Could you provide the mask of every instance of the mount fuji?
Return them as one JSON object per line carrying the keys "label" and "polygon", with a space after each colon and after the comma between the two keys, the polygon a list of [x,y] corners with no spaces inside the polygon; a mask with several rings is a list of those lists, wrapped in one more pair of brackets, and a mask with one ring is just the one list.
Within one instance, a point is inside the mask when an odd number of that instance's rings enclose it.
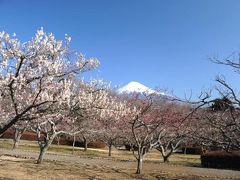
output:
{"label": "mount fuji", "polygon": [[124,86],[118,89],[117,88],[117,93],[122,94],[140,93],[153,94],[161,95],[165,96],[166,94],[163,92],[159,92],[152,89],[140,83],[135,81],[132,81],[130,82]]}

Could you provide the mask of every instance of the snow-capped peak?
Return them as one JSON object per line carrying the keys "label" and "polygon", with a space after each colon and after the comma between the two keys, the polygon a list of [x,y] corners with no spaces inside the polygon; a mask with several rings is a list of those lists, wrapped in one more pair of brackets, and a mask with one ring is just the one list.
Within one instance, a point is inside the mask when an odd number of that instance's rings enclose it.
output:
{"label": "snow-capped peak", "polygon": [[139,93],[154,94],[154,93],[157,94],[165,95],[164,93],[160,93],[140,83],[135,81],[132,81],[130,82],[126,85],[118,89],[117,92],[121,94],[122,93]]}

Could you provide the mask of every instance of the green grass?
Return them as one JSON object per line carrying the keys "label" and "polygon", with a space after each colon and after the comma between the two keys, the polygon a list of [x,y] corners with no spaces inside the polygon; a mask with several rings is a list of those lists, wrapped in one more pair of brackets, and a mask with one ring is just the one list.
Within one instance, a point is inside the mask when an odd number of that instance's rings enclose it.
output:
{"label": "green grass", "polygon": [[0,142],[0,148],[3,148],[10,149],[14,146],[13,145],[12,141],[5,139],[1,139]]}

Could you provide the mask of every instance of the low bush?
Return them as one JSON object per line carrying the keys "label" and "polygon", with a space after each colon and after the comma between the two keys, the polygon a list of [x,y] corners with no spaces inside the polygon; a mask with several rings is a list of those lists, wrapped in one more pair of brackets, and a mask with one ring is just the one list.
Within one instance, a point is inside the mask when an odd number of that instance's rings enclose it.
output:
{"label": "low bush", "polygon": [[182,153],[187,154],[200,155],[201,153],[201,147],[183,147],[182,149]]}
{"label": "low bush", "polygon": [[231,169],[240,170],[240,152],[238,151],[231,152],[221,151],[212,151],[201,155],[201,163],[202,167],[213,168]]}
{"label": "low bush", "polygon": [[133,146],[133,147],[131,145],[127,144],[125,144],[125,149],[129,151],[133,150],[131,149],[134,148],[134,150],[137,150],[138,149],[137,146]]}

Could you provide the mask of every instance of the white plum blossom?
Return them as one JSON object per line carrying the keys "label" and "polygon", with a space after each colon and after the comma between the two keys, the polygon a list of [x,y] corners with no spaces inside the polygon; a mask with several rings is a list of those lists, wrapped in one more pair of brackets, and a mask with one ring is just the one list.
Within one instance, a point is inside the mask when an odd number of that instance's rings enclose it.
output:
{"label": "white plum blossom", "polygon": [[59,103],[64,103],[69,104],[71,95],[71,85],[73,84],[74,78],[77,74],[96,68],[99,64],[98,60],[94,58],[89,59],[84,56],[72,56],[69,45],[71,38],[69,37],[64,40],[57,40],[52,33],[46,33],[41,27],[32,39],[23,43],[18,40],[15,33],[12,37],[4,31],[0,32],[0,96],[1,102],[0,106],[1,110],[0,125],[0,134],[1,134],[27,114],[35,112],[43,106]]}

